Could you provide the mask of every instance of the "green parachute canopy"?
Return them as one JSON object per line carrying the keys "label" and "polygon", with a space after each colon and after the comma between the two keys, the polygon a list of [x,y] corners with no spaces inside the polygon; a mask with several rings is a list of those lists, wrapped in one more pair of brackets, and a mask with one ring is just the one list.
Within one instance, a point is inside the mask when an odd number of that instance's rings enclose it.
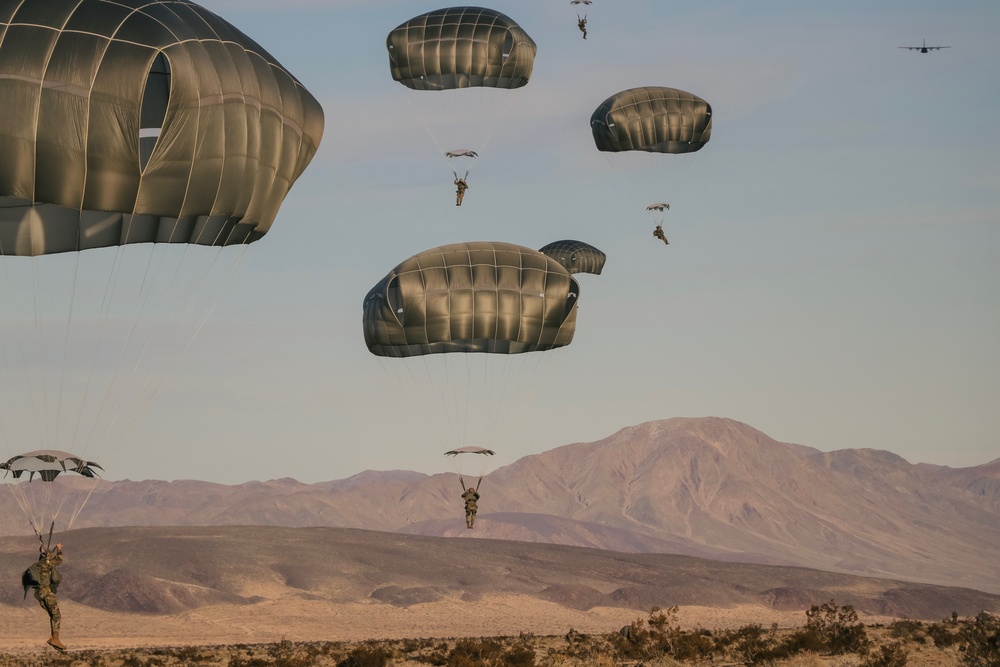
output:
{"label": "green parachute canopy", "polygon": [[419,253],[399,264],[371,289],[365,298],[363,322],[365,341],[370,351],[377,356],[398,357],[455,352],[481,352],[511,354],[548,350],[568,345],[574,337],[577,312],[578,284],[563,265],[541,252],[513,244],[498,242],[469,242],[442,246]]}
{"label": "green parachute canopy", "polygon": [[531,75],[537,45],[520,26],[507,16],[494,10],[478,7],[453,7],[436,10],[417,16],[403,23],[389,33],[386,44],[389,56],[392,78],[408,88],[419,90],[446,90],[471,87],[516,88],[526,85]]}
{"label": "green parachute canopy", "polygon": [[194,3],[169,0],[0,0],[0,255],[39,255],[134,243],[190,243],[218,246],[253,242],[268,231],[287,192],[315,154],[323,132],[323,112],[317,100],[265,50],[226,21]]}
{"label": "green parachute canopy", "polygon": [[551,257],[560,263],[572,274],[583,272],[600,275],[606,262],[606,254],[593,246],[582,241],[570,240],[562,240],[550,243],[543,247],[538,251]]}
{"label": "green parachute canopy", "polygon": [[596,148],[605,152],[638,151],[679,154],[698,151],[710,140],[713,111],[707,101],[693,94],[673,88],[659,87],[639,87],[619,92],[606,99],[593,113],[590,121]]}

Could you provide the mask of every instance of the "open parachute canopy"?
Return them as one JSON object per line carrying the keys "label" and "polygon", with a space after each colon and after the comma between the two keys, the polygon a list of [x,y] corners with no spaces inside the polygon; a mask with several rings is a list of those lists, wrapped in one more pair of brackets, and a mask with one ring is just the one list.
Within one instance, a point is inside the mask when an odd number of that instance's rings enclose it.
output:
{"label": "open parachute canopy", "polygon": [[[126,441],[171,369],[173,357],[189,345],[222,292],[234,283],[235,268],[249,246],[269,230],[290,188],[313,158],[323,134],[324,116],[319,102],[262,47],[220,17],[189,0],[0,0],[0,272],[3,343],[0,349],[0,453],[5,480],[37,533],[56,524],[68,530],[97,482],[98,465]],[[39,451],[16,455],[27,441]]]}
{"label": "open parachute canopy", "polygon": [[464,6],[439,9],[412,18],[389,32],[386,44],[388,51],[392,78],[408,88],[419,90],[445,90],[470,87],[517,88],[526,85],[531,75],[537,45],[520,26],[507,16],[491,9]]}
{"label": "open parachute canopy", "polygon": [[504,242],[469,242],[446,245],[419,253],[399,264],[372,288],[365,297],[363,321],[365,341],[370,351],[377,356],[398,357],[455,352],[483,352],[499,354],[515,354],[552,349],[568,345],[575,334],[579,285],[562,264],[542,252]]}
{"label": "open parachute canopy", "polygon": [[600,275],[606,261],[606,254],[593,246],[582,241],[570,240],[563,240],[550,243],[543,247],[538,251],[551,257],[564,266],[569,273],[573,274],[582,272]]}
{"label": "open parachute canopy", "polygon": [[466,446],[444,452],[446,456],[457,456],[460,454],[477,454],[487,456],[492,456],[496,454],[493,450],[480,447],[470,446]]}
{"label": "open parachute canopy", "polygon": [[89,478],[99,477],[97,470],[103,471],[102,467],[95,462],[85,460],[67,452],[55,450],[39,450],[14,456],[5,462],[0,464],[0,469],[4,470],[16,479],[20,479],[26,473],[30,481],[37,475],[43,482],[51,482],[61,473],[73,472]]}
{"label": "open parachute canopy", "polygon": [[226,21],[193,2],[166,0],[0,0],[0,255],[40,255],[135,243],[189,243],[220,246],[253,242],[268,231],[287,192],[315,154],[323,132],[323,112],[317,100],[265,50]]}
{"label": "open parachute canopy", "polygon": [[673,88],[659,87],[641,87],[623,91],[609,97],[593,112],[590,123],[596,147],[601,151],[611,152],[630,151],[681,154],[699,151],[711,138],[712,110],[708,102],[693,94]]}

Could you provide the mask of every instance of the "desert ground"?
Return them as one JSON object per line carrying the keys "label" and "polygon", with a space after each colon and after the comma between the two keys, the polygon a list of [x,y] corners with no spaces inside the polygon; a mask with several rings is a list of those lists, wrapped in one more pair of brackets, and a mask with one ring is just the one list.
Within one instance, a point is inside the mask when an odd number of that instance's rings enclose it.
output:
{"label": "desert ground", "polygon": [[[582,612],[530,598],[511,596],[480,599],[474,607],[460,601],[440,601],[402,609],[385,603],[329,604],[319,601],[281,602],[244,607],[219,605],[171,616],[103,612],[70,602],[63,605],[64,623],[62,637],[70,649],[63,655],[45,646],[47,620],[40,608],[0,608],[0,667],[36,666],[169,667],[176,665],[217,665],[221,667],[293,667],[417,665],[491,666],[512,665],[667,667],[680,664],[739,665],[730,654],[678,661],[666,655],[646,660],[616,654],[613,647],[620,628],[647,616],[631,610],[600,608]],[[962,667],[959,646],[936,647],[930,642],[896,638],[889,629],[896,619],[862,616],[874,645],[869,655],[831,655],[808,651],[770,664],[792,667],[903,667]],[[805,624],[804,612],[776,611],[749,604],[730,608],[677,607],[675,619],[685,632],[735,630],[756,624],[768,629],[774,624],[788,632]],[[458,651],[463,637],[473,646],[496,644],[497,658],[449,658]],[[906,663],[876,662],[879,647],[897,643],[905,649]]]}
{"label": "desert ground", "polygon": [[[524,596],[484,597],[473,605],[459,600],[440,601],[403,608],[376,602],[333,605],[323,601],[283,600],[250,606],[218,605],[169,616],[105,612],[71,602],[60,603],[63,616],[62,640],[74,649],[120,649],[153,646],[192,646],[212,644],[256,644],[278,642],[358,642],[387,639],[537,635],[565,635],[571,628],[583,634],[611,633],[645,615],[639,611],[619,608],[598,608],[582,611]],[[794,627],[804,624],[804,612],[776,611],[756,606],[740,606],[732,608],[684,607],[678,609],[678,619],[685,628],[734,628],[753,623]],[[47,639],[47,617],[37,605],[18,608],[0,607],[0,622],[3,628],[0,650],[8,652],[32,651]],[[886,619],[866,618],[870,623]]]}

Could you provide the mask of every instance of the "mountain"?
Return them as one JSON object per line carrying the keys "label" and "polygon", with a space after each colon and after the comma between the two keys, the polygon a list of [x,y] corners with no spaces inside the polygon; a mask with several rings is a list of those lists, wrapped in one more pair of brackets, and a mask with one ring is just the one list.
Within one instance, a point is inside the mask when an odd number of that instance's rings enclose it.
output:
{"label": "mountain", "polygon": [[[452,474],[427,475],[405,471],[365,472],[344,480],[312,484],[283,479],[230,486],[192,481],[101,482],[75,526],[198,526],[245,525],[343,527],[441,537],[472,537],[556,544],[634,553],[678,554],[725,561],[806,567],[834,572],[899,579],[1000,593],[1000,568],[996,567],[996,545],[1000,544],[1000,461],[963,469],[909,463],[891,452],[867,449],[825,452],[799,445],[778,442],[745,424],[724,418],[677,418],[634,425],[596,442],[570,444],[517,461],[488,475],[482,482],[479,518],[474,533],[465,529],[458,483]],[[4,494],[0,530],[23,533],[18,510]]]}
{"label": "mountain", "polygon": [[[479,539],[453,539],[338,528],[287,528],[268,526],[232,526],[224,527],[143,527],[79,529],[67,534],[60,598],[111,613],[136,613],[184,616],[192,610],[214,607],[230,618],[252,618],[246,607],[278,608],[272,604],[281,600],[339,604],[384,604],[421,614],[421,605],[454,600],[464,614],[475,614],[476,602],[491,600],[535,600],[581,611],[614,608],[648,612],[653,606],[692,605],[724,608],[745,605],[774,610],[800,610],[834,599],[863,613],[939,621],[955,611],[964,616],[1000,611],[1000,596],[967,589],[870,578],[791,567],[729,563],[666,554],[632,554],[558,545]],[[15,582],[33,548],[33,537],[9,538],[0,545],[0,580]],[[22,600],[19,586],[0,587],[0,605],[38,608],[30,598]],[[78,625],[84,612],[72,607]]]}

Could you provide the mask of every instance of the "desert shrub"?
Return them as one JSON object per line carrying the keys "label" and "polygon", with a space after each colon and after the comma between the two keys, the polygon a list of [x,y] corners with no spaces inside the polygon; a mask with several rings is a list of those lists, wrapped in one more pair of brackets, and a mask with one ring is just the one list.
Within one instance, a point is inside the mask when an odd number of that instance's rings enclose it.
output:
{"label": "desert shrub", "polygon": [[933,641],[936,646],[941,648],[951,646],[959,642],[959,626],[949,621],[939,623],[932,623],[927,626],[926,633]]}
{"label": "desert shrub", "polygon": [[816,630],[808,627],[794,631],[783,639],[773,650],[775,657],[785,658],[804,653],[821,653],[828,650],[826,643]]}
{"label": "desert shrub", "polygon": [[965,625],[959,632],[961,640],[961,663],[967,667],[997,667],[1000,663],[1000,616],[981,611],[972,622]]}
{"label": "desert shrub", "polygon": [[900,619],[891,623],[889,627],[891,637],[908,640],[916,638],[918,633],[923,631],[923,622],[907,619]]}
{"label": "desert shrub", "polygon": [[477,640],[473,639],[461,639],[457,641],[455,646],[448,655],[444,663],[445,667],[481,667],[487,665],[499,663],[502,655],[502,646],[497,640],[482,638]]}
{"label": "desert shrub", "polygon": [[504,652],[501,664],[507,667],[536,667],[536,658],[535,651],[528,646],[521,645],[512,647]]}
{"label": "desert shrub", "polygon": [[645,623],[641,618],[635,620],[629,625],[623,627],[616,633],[609,635],[607,639],[612,651],[618,658],[630,660],[641,660],[650,658],[649,641],[649,633],[645,628]]}
{"label": "desert shrub", "polygon": [[814,605],[806,612],[807,616],[806,629],[814,631],[828,652],[835,655],[849,653],[866,654],[870,645],[864,625],[858,621],[858,616],[852,605],[837,606],[832,600],[822,605]]}
{"label": "desert shrub", "polygon": [[870,653],[862,663],[860,667],[905,667],[907,663],[908,655],[901,642],[894,642],[889,644],[885,644],[881,646],[876,650]]}
{"label": "desert shrub", "polygon": [[772,661],[772,643],[760,624],[751,624],[726,634],[725,638],[717,638],[716,646],[720,648],[727,647],[731,655],[743,665],[757,665]]}
{"label": "desert shrub", "polygon": [[668,656],[678,660],[697,661],[711,656],[715,652],[716,646],[709,631],[700,629],[692,632],[686,632],[680,629],[676,616],[678,607],[674,606],[665,610],[654,606],[646,620],[638,619],[615,634],[608,637],[608,641],[615,655],[621,659],[645,661]]}
{"label": "desert shrub", "polygon": [[392,656],[390,652],[383,648],[378,646],[362,646],[353,650],[342,660],[337,663],[337,667],[385,667]]}
{"label": "desert shrub", "polygon": [[252,655],[244,655],[242,652],[238,651],[231,655],[228,663],[228,667],[272,667],[271,661],[265,658],[256,657]]}
{"label": "desert shrub", "polygon": [[711,657],[715,652],[715,643],[709,631],[701,629],[688,632],[678,631],[672,638],[670,655],[677,660],[698,662]]}
{"label": "desert shrub", "polygon": [[[163,659],[154,655],[142,657],[131,654],[123,657],[121,663],[122,667],[163,667],[168,663]],[[184,664],[197,664],[189,660]]]}

